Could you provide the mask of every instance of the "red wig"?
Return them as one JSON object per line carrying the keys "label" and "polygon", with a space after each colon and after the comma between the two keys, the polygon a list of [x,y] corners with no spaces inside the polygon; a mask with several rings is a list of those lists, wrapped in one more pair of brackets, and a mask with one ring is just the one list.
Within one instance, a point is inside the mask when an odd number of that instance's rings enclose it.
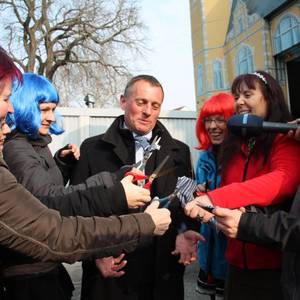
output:
{"label": "red wig", "polygon": [[218,93],[207,100],[202,107],[198,118],[196,124],[196,135],[200,145],[196,148],[203,150],[208,150],[211,145],[212,145],[209,137],[205,128],[204,121],[205,118],[215,115],[222,115],[226,121],[234,114],[235,107],[235,103],[234,98],[231,94],[223,93]]}
{"label": "red wig", "polygon": [[2,81],[8,78],[12,80],[12,81],[17,80],[18,82],[22,82],[22,75],[21,71],[17,68],[13,61],[8,55],[4,49],[0,47],[0,85]]}

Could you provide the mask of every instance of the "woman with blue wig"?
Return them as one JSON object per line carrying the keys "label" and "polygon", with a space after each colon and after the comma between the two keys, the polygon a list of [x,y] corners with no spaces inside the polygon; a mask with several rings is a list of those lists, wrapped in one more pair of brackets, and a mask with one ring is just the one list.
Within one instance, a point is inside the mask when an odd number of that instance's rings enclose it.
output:
{"label": "woman with blue wig", "polygon": [[[19,182],[38,198],[42,196],[58,196],[75,191],[74,187],[65,188],[73,164],[79,157],[78,148],[74,145],[68,145],[57,152],[53,158],[48,145],[52,140],[50,134],[61,134],[64,130],[57,124],[55,110],[59,100],[57,91],[47,78],[31,73],[26,73],[23,78],[23,85],[15,87],[11,99],[14,109],[14,113],[8,121],[12,128],[12,134],[8,136],[3,151],[4,158],[8,163],[9,168]],[[5,282],[9,299],[17,300],[34,299],[70,299],[74,288],[71,280],[67,272],[60,263],[32,263],[26,258],[25,260],[14,254],[10,254],[11,265],[5,269]],[[19,265],[13,265],[17,260]]]}
{"label": "woman with blue wig", "polygon": [[[7,140],[4,151],[4,156],[9,162],[9,168],[19,181],[36,196],[42,196],[46,195],[55,196],[66,193],[64,185],[69,179],[70,173],[72,166],[79,157],[79,150],[74,144],[70,144],[57,152],[53,159],[48,146],[52,140],[50,134],[61,134],[64,130],[57,125],[55,110],[59,101],[59,97],[57,92],[53,85],[45,77],[31,73],[28,73],[24,75],[24,84],[20,87],[16,87],[12,94],[11,99],[14,109],[14,113],[8,122],[11,123],[13,132]],[[67,192],[73,192],[74,188],[70,187]]]}
{"label": "woman with blue wig", "polygon": [[[101,199],[97,198],[88,204],[84,204],[87,196],[83,196],[83,201],[72,204],[61,201],[61,206],[56,206],[55,198],[64,200],[62,196],[66,196],[74,192],[82,193],[91,187],[104,185],[107,189],[114,186],[118,178],[113,174],[106,174],[100,173],[88,178],[83,184],[65,186],[69,179],[73,164],[79,157],[79,149],[74,145],[70,144],[58,151],[53,158],[48,146],[51,141],[51,134],[60,134],[64,131],[56,122],[57,117],[55,110],[59,100],[58,93],[52,84],[43,76],[28,73],[23,76],[23,84],[17,87],[12,94],[11,99],[15,111],[9,121],[13,132],[8,136],[3,149],[3,155],[8,164],[10,170],[21,184],[48,206],[58,210],[65,215],[79,214],[84,215],[90,214],[85,212],[93,210],[92,208],[101,206]],[[30,300],[51,299],[61,300],[70,299],[74,288],[71,279],[62,265],[57,263],[38,263],[10,252],[3,272],[8,300]],[[137,198],[136,186],[124,178],[121,182],[124,189],[124,193],[120,190],[112,195],[102,199],[103,207],[107,208],[112,203],[116,203],[115,211],[107,211],[106,216],[120,212],[127,211],[128,207],[133,208],[144,204],[150,200],[150,196],[141,197],[141,193]],[[127,203],[116,198],[122,198],[121,194],[126,196]],[[135,194],[130,196],[127,193]],[[102,207],[97,209],[102,211]]]}

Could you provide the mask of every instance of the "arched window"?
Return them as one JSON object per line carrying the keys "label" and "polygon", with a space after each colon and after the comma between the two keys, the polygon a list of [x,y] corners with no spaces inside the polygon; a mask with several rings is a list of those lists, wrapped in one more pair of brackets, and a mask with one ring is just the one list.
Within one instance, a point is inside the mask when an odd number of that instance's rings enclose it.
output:
{"label": "arched window", "polygon": [[291,47],[299,42],[300,40],[299,24],[296,18],[292,16],[285,16],[281,21],[278,26],[277,30],[276,30],[274,39],[275,51],[276,54],[282,52],[282,51]]}
{"label": "arched window", "polygon": [[203,69],[201,64],[199,64],[197,70],[197,94],[198,96],[202,95],[204,91],[203,82]]}
{"label": "arched window", "polygon": [[237,57],[237,71],[238,75],[248,73],[252,73],[254,69],[253,66],[253,56],[251,50],[248,46],[245,46],[239,50]]}
{"label": "arched window", "polygon": [[217,90],[222,89],[224,88],[223,77],[223,72],[222,63],[219,61],[215,61],[213,64],[213,72],[214,88]]}

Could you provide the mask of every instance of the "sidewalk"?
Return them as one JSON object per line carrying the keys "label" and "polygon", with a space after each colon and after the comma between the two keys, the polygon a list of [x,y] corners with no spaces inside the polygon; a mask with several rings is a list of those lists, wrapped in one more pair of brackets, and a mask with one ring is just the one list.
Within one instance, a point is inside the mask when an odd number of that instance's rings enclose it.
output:
{"label": "sidewalk", "polygon": [[196,279],[198,274],[199,268],[198,263],[195,263],[191,265],[187,267],[186,267],[184,279],[185,291],[185,300],[211,300],[211,296],[202,295],[197,292],[196,291]]}

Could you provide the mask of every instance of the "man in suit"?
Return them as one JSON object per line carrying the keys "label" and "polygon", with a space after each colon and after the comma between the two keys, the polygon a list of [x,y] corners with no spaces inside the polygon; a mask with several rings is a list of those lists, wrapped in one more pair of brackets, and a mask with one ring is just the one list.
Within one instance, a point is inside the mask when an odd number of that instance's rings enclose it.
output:
{"label": "man in suit", "polygon": [[[170,157],[165,165],[165,169],[174,169],[173,172],[155,179],[151,187],[151,195],[161,197],[170,195],[174,190],[178,177],[183,176],[193,177],[193,173],[189,149],[187,145],[177,140],[173,139],[168,131],[158,120],[164,96],[163,88],[156,78],[148,75],[139,75],[131,79],[128,83],[123,94],[120,98],[120,106],[124,111],[124,115],[118,116],[112,124],[104,134],[89,138],[82,143],[80,159],[74,172],[72,182],[74,184],[81,182],[88,177],[101,171],[108,171],[115,172],[125,165],[130,165],[140,160],[143,155],[143,147],[140,143],[140,139],[147,139],[150,143],[157,136],[161,137],[160,143],[161,147],[159,151],[154,151],[146,165],[145,174],[149,175],[168,154]],[[175,247],[175,240],[177,247],[183,239],[191,246],[196,245],[198,237],[196,233],[187,241],[181,233],[181,239],[176,241],[177,234],[192,226],[184,214],[177,198],[170,206],[172,221],[170,228],[163,237],[155,239],[152,245],[128,255],[122,260],[123,256],[116,258],[107,258],[92,262],[83,262],[82,300],[104,299],[109,300],[121,299],[126,300],[150,299],[155,300],[164,299],[183,300],[184,296],[183,281],[184,266],[178,262],[179,258],[171,254]],[[100,275],[97,266],[101,271]]]}

